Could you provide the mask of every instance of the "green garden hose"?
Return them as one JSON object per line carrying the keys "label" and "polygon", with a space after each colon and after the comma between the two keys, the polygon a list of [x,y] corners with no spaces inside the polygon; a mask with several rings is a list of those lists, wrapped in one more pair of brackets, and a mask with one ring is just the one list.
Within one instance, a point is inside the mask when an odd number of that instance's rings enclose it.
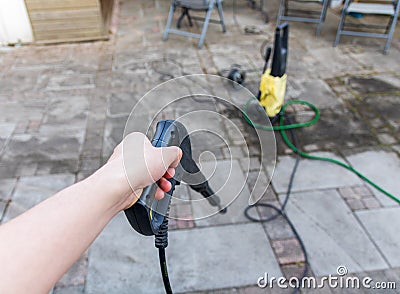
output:
{"label": "green garden hose", "polygon": [[[286,134],[286,130],[296,128],[306,127],[315,124],[318,120],[320,116],[320,110],[316,106],[311,103],[307,101],[301,100],[290,100],[284,104],[281,111],[280,116],[279,126],[270,126],[254,123],[249,117],[247,113],[248,108],[250,103],[254,100],[258,102],[255,98],[250,98],[246,103],[243,110],[244,118],[248,124],[255,128],[264,130],[269,131],[280,131],[283,138],[288,147],[298,154],[305,158],[330,162],[338,165],[343,167],[357,175],[361,179],[369,184],[373,187],[387,196],[398,203],[400,203],[400,199],[382,188],[372,181],[355,169],[352,166],[341,161],[326,157],[316,156],[303,152],[294,146]],[[309,107],[313,110],[315,114],[312,120],[304,123],[300,123],[294,124],[284,125],[284,114],[288,106],[293,104],[301,105],[305,105]]]}

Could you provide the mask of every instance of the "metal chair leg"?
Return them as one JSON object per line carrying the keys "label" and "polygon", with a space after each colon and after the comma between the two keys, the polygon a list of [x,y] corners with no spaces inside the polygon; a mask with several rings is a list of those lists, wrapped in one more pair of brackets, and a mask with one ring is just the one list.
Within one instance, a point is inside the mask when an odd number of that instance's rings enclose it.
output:
{"label": "metal chair leg", "polygon": [[328,5],[330,1],[328,0],[324,0],[323,2],[323,6],[321,12],[320,18],[318,24],[316,34],[316,36],[319,36],[321,31],[324,20],[325,20],[327,11]]}
{"label": "metal chair leg", "polygon": [[163,39],[165,42],[168,38],[168,36],[171,25],[172,20],[175,9],[175,5],[172,3],[170,7],[170,9],[169,13],[165,30],[163,38]]}
{"label": "metal chair leg", "polygon": [[280,3],[279,9],[278,12],[277,21],[277,25],[279,25],[281,20],[282,14],[283,13],[284,13],[285,8],[284,10],[285,3],[284,5],[285,0],[281,0]]}
{"label": "metal chair leg", "polygon": [[[199,43],[198,46],[199,49],[201,49],[204,42],[207,30],[211,15],[214,5],[215,2],[212,0],[210,0],[210,4],[209,8],[206,13],[202,30]],[[211,3],[212,2],[214,3]]]}
{"label": "metal chair leg", "polygon": [[345,19],[346,15],[346,10],[348,6],[349,1],[347,0],[342,10],[341,18],[339,24],[338,23],[338,28],[335,40],[333,46],[334,47],[336,47],[338,44],[340,40],[341,32],[342,32]]}
{"label": "metal chair leg", "polygon": [[224,18],[223,14],[222,5],[221,1],[217,1],[217,6],[220,19],[220,22],[222,26],[223,33],[227,32],[226,31],[226,27],[224,22]]}
{"label": "metal chair leg", "polygon": [[390,47],[394,31],[394,29],[395,29],[398,17],[400,8],[400,0],[398,0],[398,1],[396,4],[395,11],[391,25],[390,29],[388,33],[388,37],[384,48],[384,54],[388,54]]}

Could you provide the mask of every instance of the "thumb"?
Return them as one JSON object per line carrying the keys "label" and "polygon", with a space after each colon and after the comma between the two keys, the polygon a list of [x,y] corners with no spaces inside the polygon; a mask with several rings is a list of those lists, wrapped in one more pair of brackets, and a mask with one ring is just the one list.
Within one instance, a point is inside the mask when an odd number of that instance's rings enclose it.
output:
{"label": "thumb", "polygon": [[178,166],[180,161],[182,157],[182,151],[179,147],[173,146],[169,146],[171,147],[165,147],[159,148],[160,151],[162,155],[162,159],[165,167],[167,169],[170,167],[175,168]]}

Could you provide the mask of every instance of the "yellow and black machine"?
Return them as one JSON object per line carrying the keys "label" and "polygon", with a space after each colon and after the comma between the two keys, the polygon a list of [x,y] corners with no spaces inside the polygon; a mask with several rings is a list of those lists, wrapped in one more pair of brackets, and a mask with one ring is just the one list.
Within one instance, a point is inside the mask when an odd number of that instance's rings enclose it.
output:
{"label": "yellow and black machine", "polygon": [[[276,27],[275,34],[274,49],[270,68],[268,68],[268,64],[272,51],[271,46],[266,49],[264,66],[262,71],[258,94],[256,97],[258,100],[260,105],[264,107],[268,116],[272,119],[277,117],[283,107],[287,80],[286,69],[288,50],[288,39],[289,27],[286,22]],[[233,64],[229,70],[227,78],[235,83],[242,85],[245,81],[246,77],[246,73],[255,71],[253,70],[244,70],[239,64]],[[227,71],[225,70],[219,73],[223,76],[222,72]]]}
{"label": "yellow and black machine", "polygon": [[284,99],[286,90],[286,84],[287,80],[286,69],[288,50],[288,24],[286,22],[276,27],[275,34],[274,50],[272,60],[271,68],[268,68],[268,62],[270,58],[272,49],[269,46],[266,51],[265,62],[259,88],[259,92],[257,98],[266,111],[268,116],[271,118],[277,116],[281,110],[284,103]]}

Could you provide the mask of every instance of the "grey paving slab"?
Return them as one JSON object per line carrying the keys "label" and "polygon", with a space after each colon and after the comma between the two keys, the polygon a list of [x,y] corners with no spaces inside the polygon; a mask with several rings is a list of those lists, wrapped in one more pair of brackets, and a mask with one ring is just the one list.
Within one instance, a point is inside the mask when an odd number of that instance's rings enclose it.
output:
{"label": "grey paving slab", "polygon": [[68,126],[74,125],[79,126],[83,129],[85,127],[86,119],[89,106],[89,101],[88,97],[82,96],[71,96],[57,95],[59,96],[49,98],[49,104],[45,117],[44,115],[43,123],[54,124],[63,124],[68,123]]}
{"label": "grey paving slab", "polygon": [[319,108],[332,107],[342,103],[340,99],[336,96],[332,90],[326,83],[326,82],[320,79],[306,80],[297,79],[291,82],[291,88],[292,98],[300,99],[308,101],[314,104]]}
{"label": "grey paving slab", "polygon": [[[154,238],[141,236],[132,229],[122,213],[114,218],[95,241],[89,250],[88,274],[86,281],[86,293],[90,294],[105,293],[163,293],[162,279],[158,267],[158,253],[154,245]],[[169,260],[168,260],[169,269],[173,266]],[[172,245],[166,250],[169,255],[169,249]]]}
{"label": "grey paving slab", "polygon": [[[337,165],[328,162],[306,159],[302,159],[299,164],[298,171],[294,179],[292,192],[319,189],[338,188],[348,186],[359,185],[362,183],[360,179],[352,173]],[[290,174],[295,162],[295,158],[290,156],[280,156],[273,174],[272,181],[273,186],[278,193],[282,193],[286,192],[290,178]],[[310,153],[319,156],[324,156],[344,161],[333,153],[323,152]],[[269,174],[271,174],[273,170],[269,169]]]}
{"label": "grey paving slab", "polygon": [[85,293],[84,289],[84,285],[79,285],[77,286],[72,286],[55,288],[52,293],[53,294],[81,294]]}
{"label": "grey paving slab", "polygon": [[73,184],[75,180],[75,176],[72,174],[59,174],[55,175],[38,176],[26,177],[22,177],[18,182],[12,197],[11,202],[4,217],[3,222],[12,219],[42,201],[64,188]]}
{"label": "grey paving slab", "polygon": [[393,267],[400,267],[400,257],[398,252],[400,241],[400,237],[398,233],[398,229],[400,225],[400,207],[394,207],[392,208],[385,208],[370,210],[359,211],[355,213],[359,219],[385,257],[388,263]]}
{"label": "grey paving slab", "polygon": [[6,162],[11,162],[15,161],[22,162],[30,162],[51,161],[75,159],[79,157],[80,148],[84,138],[85,133],[85,129],[81,127],[75,128],[60,128],[60,126],[50,125],[43,125],[41,128],[39,133],[14,135],[9,141],[4,151],[2,159]]}
{"label": "grey paving slab", "polygon": [[309,54],[319,61],[317,68],[316,74],[324,78],[337,76],[343,74],[343,72],[353,72],[358,71],[362,69],[362,65],[356,60],[345,54],[340,50],[336,50],[330,46],[332,44],[327,44],[325,39],[319,40],[322,44],[321,48],[315,48],[315,42],[305,42],[306,46],[309,46]]}
{"label": "grey paving slab", "polygon": [[[169,235],[169,246],[167,250],[167,259],[171,284],[175,292],[193,291],[242,286],[255,284],[258,277],[267,271],[272,275],[281,276],[279,267],[274,258],[273,253],[261,225],[252,223],[253,224],[232,225],[197,229],[172,231]],[[119,214],[110,223],[90,248],[89,265],[86,287],[86,293],[164,293],[162,281],[158,266],[157,251],[154,246],[154,241],[152,237],[140,236],[130,228],[123,214]]]}
{"label": "grey paving slab", "polygon": [[0,200],[6,201],[10,199],[11,198],[11,194],[16,184],[17,180],[15,179],[1,179],[0,182]]}
{"label": "grey paving slab", "polygon": [[217,209],[209,204],[199,193],[190,190],[192,202],[193,215],[197,226],[205,226],[223,224],[239,223],[248,221],[245,217],[243,211],[248,206],[250,195],[246,182],[246,176],[243,172],[238,161],[236,160],[220,160],[222,161],[207,162],[201,163],[201,169],[208,180],[210,185],[214,191],[221,199],[222,206],[225,206],[229,204],[228,209],[226,214],[221,214],[217,213]]}
{"label": "grey paving slab", "polygon": [[3,139],[7,139],[12,133],[15,128],[16,124],[14,123],[0,123],[0,138]]}
{"label": "grey paving slab", "polygon": [[0,154],[6,143],[8,138],[10,137],[15,128],[16,124],[14,123],[0,123]]}
{"label": "grey paving slab", "polygon": [[1,220],[5,211],[7,204],[5,202],[1,201],[0,202],[0,220]]}
{"label": "grey paving slab", "polygon": [[85,280],[87,272],[88,254],[87,250],[72,266],[63,276],[56,284],[55,288],[65,288],[77,286],[82,286],[85,284]]}
{"label": "grey paving slab", "polygon": [[95,88],[95,78],[93,74],[68,73],[65,74],[52,76],[49,81],[46,88],[47,91],[61,91],[65,90],[86,89],[90,89]]}
{"label": "grey paving slab", "polygon": [[14,122],[28,120],[41,120],[44,110],[43,105],[38,106],[36,105],[25,105],[24,103],[6,102],[0,102],[0,122],[10,122],[10,121]]}
{"label": "grey paving slab", "polygon": [[[398,181],[400,173],[400,160],[394,152],[376,151],[367,151],[346,157],[352,166],[384,189],[398,197],[400,197],[398,190],[399,185]],[[371,189],[380,202],[384,206],[394,206],[398,205],[397,203],[386,196],[382,193],[371,187]]]}
{"label": "grey paving slab", "polygon": [[308,253],[312,270],[316,276],[324,276],[330,274],[336,274],[336,270],[338,266],[342,265],[346,266],[349,272],[356,272],[388,268],[388,265],[366,233],[338,193],[334,190],[326,190],[324,191],[314,191],[297,193],[293,193],[291,198],[287,206],[287,213],[304,242]]}

